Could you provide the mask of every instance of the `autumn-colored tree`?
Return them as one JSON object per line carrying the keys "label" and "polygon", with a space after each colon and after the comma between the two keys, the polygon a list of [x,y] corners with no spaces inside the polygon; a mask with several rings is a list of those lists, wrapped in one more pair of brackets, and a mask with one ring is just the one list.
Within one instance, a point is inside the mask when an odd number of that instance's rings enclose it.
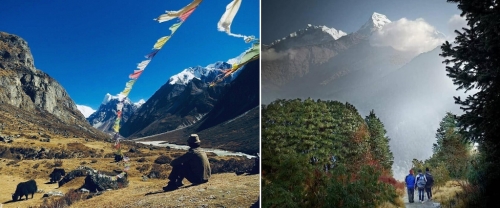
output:
{"label": "autumn-colored tree", "polygon": [[369,114],[365,119],[366,123],[369,129],[370,137],[369,144],[370,142],[370,149],[371,153],[376,161],[381,165],[384,170],[390,170],[393,164],[394,158],[392,153],[389,148],[389,144],[390,138],[385,134],[387,133],[383,124],[380,120],[375,114],[373,110]]}
{"label": "autumn-colored tree", "polygon": [[[394,201],[396,197],[394,187],[378,180],[382,173],[380,168],[369,167],[373,157],[370,145],[371,137],[367,124],[357,111],[355,107],[348,103],[344,104],[336,101],[307,100],[294,99],[296,100],[277,100],[262,108],[262,169],[263,173],[262,180],[263,207],[330,207],[340,204],[347,204],[362,207],[376,205],[386,201]],[[336,198],[338,189],[343,189],[346,197]],[[371,119],[369,123],[374,123],[375,119]]]}

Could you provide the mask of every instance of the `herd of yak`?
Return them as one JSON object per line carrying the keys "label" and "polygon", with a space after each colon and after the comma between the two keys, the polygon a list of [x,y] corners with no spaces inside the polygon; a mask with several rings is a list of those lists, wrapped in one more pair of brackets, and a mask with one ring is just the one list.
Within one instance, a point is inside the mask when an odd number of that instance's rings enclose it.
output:
{"label": "herd of yak", "polygon": [[[27,182],[22,182],[18,184],[14,193],[12,196],[12,201],[16,201],[21,200],[24,195],[28,201],[28,195],[31,194],[31,198],[33,198],[35,192],[37,192],[37,186],[36,181],[32,179],[33,180],[25,181]],[[49,175],[50,179],[50,183],[55,183],[57,182],[66,174],[64,169],[59,168],[55,168],[51,174]]]}

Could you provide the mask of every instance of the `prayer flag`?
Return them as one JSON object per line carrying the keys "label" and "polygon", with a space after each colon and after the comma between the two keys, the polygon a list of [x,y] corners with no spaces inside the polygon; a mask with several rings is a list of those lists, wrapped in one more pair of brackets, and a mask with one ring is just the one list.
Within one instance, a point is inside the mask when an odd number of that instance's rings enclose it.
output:
{"label": "prayer flag", "polygon": [[193,8],[184,13],[179,16],[179,20],[180,18],[182,22],[186,20],[193,12],[196,7],[193,7]]}
{"label": "prayer flag", "polygon": [[195,0],[183,8],[177,11],[166,11],[166,14],[163,14],[158,17],[159,18],[153,19],[160,23],[171,20],[185,13],[193,8],[197,7],[201,2],[203,0]]}

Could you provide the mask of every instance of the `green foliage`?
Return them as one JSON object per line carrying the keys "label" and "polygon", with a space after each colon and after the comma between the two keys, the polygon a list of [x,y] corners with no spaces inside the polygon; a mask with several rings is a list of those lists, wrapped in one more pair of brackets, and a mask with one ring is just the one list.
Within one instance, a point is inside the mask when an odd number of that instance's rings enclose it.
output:
{"label": "green foliage", "polygon": [[386,136],[386,131],[383,124],[380,120],[375,114],[373,110],[369,114],[365,119],[367,125],[369,129],[370,135],[370,150],[374,159],[378,161],[382,166],[386,170],[390,170],[393,164],[394,158],[392,153],[389,148],[389,142],[390,140],[388,136]]}
{"label": "green foliage", "polygon": [[480,199],[469,200],[476,202],[467,206],[482,207],[492,207],[497,205],[496,201],[500,195],[500,191],[497,186],[500,182],[500,165],[499,136],[498,131],[500,127],[500,60],[498,54],[500,54],[500,6],[498,1],[488,0],[447,0],[458,4],[458,8],[462,11],[461,15],[466,17],[468,28],[464,28],[460,31],[454,31],[457,35],[453,45],[446,41],[442,46],[442,56],[446,58],[444,63],[449,64],[446,68],[448,75],[459,88],[468,90],[473,89],[477,90],[474,94],[463,99],[455,97],[455,102],[460,105],[464,112],[459,118],[458,122],[461,130],[469,141],[479,143],[481,155],[477,169],[473,169],[475,178],[471,180],[479,186],[480,194],[471,194],[471,196],[480,196]]}
{"label": "green foliage", "polygon": [[[306,194],[306,188],[304,183],[307,179],[312,177],[312,166],[308,165],[307,164],[309,160],[304,154],[290,153],[281,155],[281,162],[280,162],[271,168],[277,170],[265,175],[268,177],[262,179],[262,194],[263,198],[262,203],[262,207],[304,207],[307,202],[304,198]],[[263,170],[269,170],[271,167],[265,166],[263,161]],[[269,157],[262,157],[262,160]]]}
{"label": "green foliage", "polygon": [[443,162],[449,173],[451,178],[458,179],[465,179],[467,172],[468,163],[470,159],[470,153],[472,145],[464,139],[464,137],[460,131],[459,133],[457,120],[453,114],[448,112],[441,122],[436,134],[437,142],[436,144],[433,144],[433,150],[434,154],[429,160],[430,166],[436,166],[440,163]]}
{"label": "green foliage", "polygon": [[355,180],[344,167],[340,166],[331,171],[333,176],[328,185],[327,191],[328,193],[325,207],[375,207],[385,201],[389,201],[394,204],[397,197],[397,195],[391,185],[383,183],[378,180],[380,176],[381,172],[369,166],[363,166],[360,171],[357,178]]}
{"label": "green foliage", "polygon": [[[330,167],[334,165],[334,161],[343,162],[359,161],[362,154],[367,152],[369,148],[368,139],[369,135],[357,137],[356,133],[364,123],[361,117],[352,105],[345,105],[339,102],[333,101],[320,101],[316,102],[310,99],[303,101],[298,99],[294,100],[277,100],[270,104],[262,110],[262,140],[263,154],[268,155],[287,154],[292,152],[303,153],[316,160],[315,165]],[[333,155],[336,160],[331,160]]]}
{"label": "green foliage", "polygon": [[[383,172],[381,168],[368,167],[374,154],[380,154],[377,165],[383,167],[392,165],[392,154],[389,150],[388,143],[383,125],[374,114],[368,117],[368,121],[372,127],[371,130],[357,111],[354,106],[334,101],[314,101],[310,99],[304,100],[297,99],[293,100],[277,100],[262,109],[262,203],[263,207],[325,207],[348,206],[371,207],[386,201],[393,201],[397,197],[394,188],[388,184],[382,183],[379,178]],[[377,151],[377,144],[383,152]],[[379,137],[374,139],[370,136]]]}

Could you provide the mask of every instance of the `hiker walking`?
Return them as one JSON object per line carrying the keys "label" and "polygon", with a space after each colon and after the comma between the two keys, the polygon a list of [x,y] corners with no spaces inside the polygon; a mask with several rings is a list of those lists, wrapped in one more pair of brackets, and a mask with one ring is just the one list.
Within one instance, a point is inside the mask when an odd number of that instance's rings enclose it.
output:
{"label": "hiker walking", "polygon": [[414,203],[414,196],[415,182],[415,178],[413,174],[413,170],[410,169],[409,173],[410,174],[406,176],[405,181],[407,187],[408,197],[409,203]]}
{"label": "hiker walking", "polygon": [[424,203],[424,196],[425,198],[424,192],[425,186],[427,182],[427,180],[424,174],[423,174],[421,169],[418,170],[418,175],[416,177],[415,188],[418,188],[419,197],[419,201],[422,203]]}
{"label": "hiker walking", "polygon": [[425,176],[427,180],[425,187],[425,190],[427,194],[428,200],[431,200],[432,198],[432,187],[434,182],[433,177],[430,172],[429,168],[427,166],[426,171],[426,172]]}
{"label": "hiker walking", "polygon": [[198,134],[191,134],[187,141],[190,148],[188,152],[181,156],[173,160],[170,164],[172,166],[172,170],[168,178],[170,180],[167,185],[168,186],[163,187],[163,191],[171,191],[176,189],[183,185],[181,181],[185,178],[189,181],[194,185],[205,183],[207,182],[211,175],[211,171],[209,162],[206,153],[200,147],[200,142]]}

